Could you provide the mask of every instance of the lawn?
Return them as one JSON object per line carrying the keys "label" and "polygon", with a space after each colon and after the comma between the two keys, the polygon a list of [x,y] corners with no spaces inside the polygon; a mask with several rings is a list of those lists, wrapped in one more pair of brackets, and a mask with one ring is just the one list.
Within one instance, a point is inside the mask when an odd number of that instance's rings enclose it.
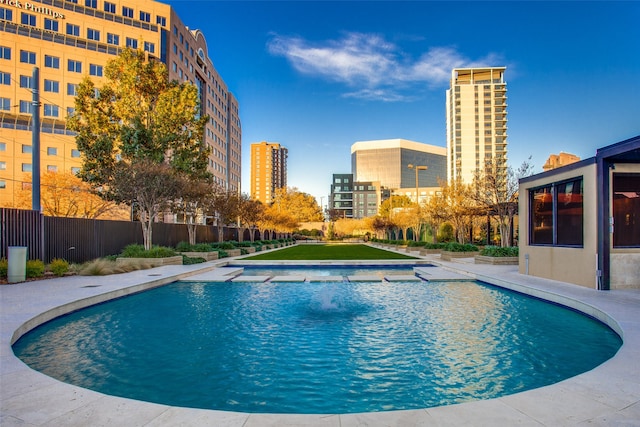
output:
{"label": "lawn", "polygon": [[387,251],[360,244],[333,244],[319,245],[311,244],[307,245],[303,244],[299,244],[279,250],[261,254],[246,258],[244,260],[362,260],[403,259],[415,259],[414,257]]}

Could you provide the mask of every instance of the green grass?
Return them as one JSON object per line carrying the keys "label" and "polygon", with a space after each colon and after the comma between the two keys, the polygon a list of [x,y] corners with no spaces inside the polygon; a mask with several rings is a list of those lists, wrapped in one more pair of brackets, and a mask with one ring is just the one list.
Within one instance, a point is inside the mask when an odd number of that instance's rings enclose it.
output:
{"label": "green grass", "polygon": [[364,245],[356,244],[353,245],[343,244],[309,245],[299,244],[276,251],[261,254],[246,258],[244,260],[350,260],[395,259],[416,259],[413,257],[383,250]]}

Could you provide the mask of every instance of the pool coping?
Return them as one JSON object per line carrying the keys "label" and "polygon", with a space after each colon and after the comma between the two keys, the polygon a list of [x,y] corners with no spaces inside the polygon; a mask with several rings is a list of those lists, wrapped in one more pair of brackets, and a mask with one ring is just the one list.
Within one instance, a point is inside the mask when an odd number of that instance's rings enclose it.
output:
{"label": "pool coping", "polygon": [[88,305],[159,286],[211,270],[226,264],[225,260],[189,266],[168,266],[111,276],[76,276],[0,286],[0,426],[42,425],[141,425],[158,426],[215,424],[221,426],[303,425],[307,426],[406,425],[573,425],[590,422],[597,425],[634,424],[640,420],[640,370],[637,363],[640,355],[640,290],[597,291],[577,286],[519,274],[516,266],[475,265],[464,259],[448,262],[440,260],[436,254],[420,257],[448,270],[485,282],[569,306],[597,318],[610,326],[623,337],[624,344],[615,356],[593,370],[552,385],[494,399],[416,410],[330,415],[258,414],[174,407],[111,396],[63,383],[31,369],[13,355],[11,344],[20,335],[41,322]]}

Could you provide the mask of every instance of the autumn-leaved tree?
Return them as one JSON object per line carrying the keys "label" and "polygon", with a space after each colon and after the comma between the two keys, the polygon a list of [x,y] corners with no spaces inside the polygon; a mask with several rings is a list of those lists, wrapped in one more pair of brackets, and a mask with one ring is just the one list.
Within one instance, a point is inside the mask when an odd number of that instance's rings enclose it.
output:
{"label": "autumn-leaved tree", "polygon": [[[175,178],[185,176],[195,179],[206,177],[207,152],[202,143],[203,133],[208,117],[201,115],[197,88],[192,83],[169,81],[166,66],[158,61],[146,61],[144,52],[125,49],[120,55],[105,64],[105,83],[99,87],[87,76],[79,83],[75,104],[75,111],[68,119],[68,127],[77,133],[76,143],[83,156],[83,164],[78,175],[85,181],[91,184],[102,197],[119,203],[138,204],[143,231],[145,248],[150,248],[152,244],[151,225],[159,212],[166,207],[171,200],[178,197],[179,185],[153,178],[161,176]],[[151,192],[149,187],[130,186],[132,182],[139,182],[144,175],[160,187]],[[153,167],[164,163],[169,168]],[[171,189],[177,190],[172,195]]]}
{"label": "autumn-leaved tree", "polygon": [[214,191],[214,187],[212,181],[206,177],[191,177],[180,175],[180,187],[179,198],[172,201],[173,211],[182,213],[188,232],[189,245],[196,245],[196,238],[197,224],[205,222],[198,219],[205,216],[207,208],[210,198]]}
{"label": "autumn-leaved tree", "polygon": [[279,188],[275,190],[272,205],[276,207],[280,213],[285,213],[292,217],[299,222],[304,222],[323,221],[323,216],[321,208],[314,197],[306,193],[300,191],[296,188],[288,187],[290,188]]}
{"label": "autumn-leaved tree", "polygon": [[518,199],[519,179],[532,174],[533,168],[529,157],[515,172],[511,167],[507,167],[506,172],[499,169],[505,167],[500,163],[494,160],[486,163],[484,169],[476,173],[470,192],[471,196],[481,209],[492,214],[498,220],[501,239],[501,246],[508,246],[511,239],[510,233],[511,229],[510,225],[513,218],[518,213]]}
{"label": "autumn-leaved tree", "polygon": [[[91,186],[70,172],[61,172],[47,171],[41,174],[41,193],[42,211],[46,216],[63,217],[74,217],[94,219],[98,218],[107,219],[129,219],[129,208],[123,209],[113,202],[101,198],[91,191]],[[17,207],[30,210],[32,195],[31,185],[27,189],[20,191],[17,200]],[[27,175],[26,181],[31,183],[31,175]]]}

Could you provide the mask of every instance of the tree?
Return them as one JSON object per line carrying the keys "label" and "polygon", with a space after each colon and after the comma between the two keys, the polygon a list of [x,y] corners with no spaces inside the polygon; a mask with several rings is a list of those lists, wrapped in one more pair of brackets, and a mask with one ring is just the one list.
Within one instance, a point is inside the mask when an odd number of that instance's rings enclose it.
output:
{"label": "tree", "polygon": [[[146,249],[151,247],[151,231],[144,228],[156,217],[155,207],[164,205],[172,197],[177,198],[178,194],[168,195],[167,190],[180,188],[172,182],[163,189],[158,188],[151,192],[146,188],[142,193],[148,198],[143,201],[131,198],[133,189],[120,188],[141,176],[159,174],[169,177],[168,171],[152,166],[166,163],[174,174],[170,176],[175,179],[180,174],[193,179],[207,177],[207,151],[202,143],[203,131],[209,117],[200,115],[198,91],[194,84],[169,81],[166,67],[160,61],[145,61],[144,52],[125,49],[119,56],[108,62],[105,68],[105,83],[99,89],[87,75],[79,85],[75,103],[75,111],[68,119],[68,127],[77,132],[76,143],[83,156],[83,163],[78,176],[98,190],[102,197],[120,203],[137,202],[140,210]],[[125,173],[121,180],[118,173]],[[143,211],[152,207],[154,211]],[[154,194],[154,200],[147,199]]]}
{"label": "tree", "polygon": [[[119,219],[127,219],[129,215],[128,209],[124,210],[114,203],[103,199],[92,191],[91,186],[70,172],[63,172],[45,171],[41,177],[41,194],[42,210],[45,216],[66,217],[74,217],[94,219],[98,218]],[[31,209],[31,186],[19,193],[17,207]],[[31,184],[31,176],[29,175],[26,180]]]}
{"label": "tree", "polygon": [[471,197],[470,188],[468,185],[463,183],[462,179],[460,177],[447,183],[442,188],[443,206],[446,213],[447,219],[454,227],[457,240],[460,243],[465,243],[468,236],[468,222],[474,203]]}
{"label": "tree", "polygon": [[298,222],[304,222],[323,221],[323,216],[321,208],[317,203],[315,198],[307,193],[301,192],[296,188],[288,187],[290,188],[279,188],[275,190],[272,205],[277,206],[279,213],[285,213],[294,218]]}
{"label": "tree", "polygon": [[197,179],[184,176],[180,176],[180,198],[173,201],[172,205],[175,211],[180,211],[183,215],[188,231],[189,244],[196,245],[196,234],[198,221],[198,217],[203,217],[206,212],[206,208],[214,189],[213,185],[211,180],[206,178]]}
{"label": "tree", "polygon": [[228,190],[219,185],[215,185],[213,193],[211,195],[208,207],[208,212],[214,215],[216,219],[216,224],[219,242],[224,241],[223,227],[237,219],[239,210],[239,196],[234,192]]}
{"label": "tree", "polygon": [[251,199],[248,195],[242,194],[239,200],[239,205],[238,214],[241,226],[250,230],[250,239],[253,243],[255,239],[255,229],[264,210],[264,205],[259,201]]}
{"label": "tree", "polygon": [[179,174],[168,165],[164,163],[157,163],[143,158],[130,164],[120,162],[115,165],[115,174],[110,184],[109,197],[115,200],[128,201],[135,200],[139,210],[139,220],[142,226],[144,245],[146,249],[150,249],[152,245],[152,225],[159,214],[167,208],[183,186]]}
{"label": "tree", "polygon": [[498,173],[501,166],[495,159],[485,164],[484,170],[477,172],[474,177],[474,181],[472,187],[471,195],[480,208],[487,212],[489,212],[497,219],[499,227],[501,239],[501,246],[509,246],[511,239],[511,229],[510,225],[514,217],[518,211],[518,199],[519,179],[532,174],[533,168],[530,157],[515,171],[509,166],[504,174]]}
{"label": "tree", "polygon": [[409,197],[405,195],[392,195],[390,198],[382,202],[379,209],[379,214],[380,216],[388,218],[393,216],[394,209],[408,207],[413,203]]}
{"label": "tree", "polygon": [[[433,195],[423,207],[427,223],[430,225],[433,238],[433,243],[437,243],[438,238],[437,237],[441,224],[445,222],[448,218],[447,209],[447,203],[445,194],[440,190]],[[446,183],[440,182],[439,184],[441,188],[446,185]]]}

